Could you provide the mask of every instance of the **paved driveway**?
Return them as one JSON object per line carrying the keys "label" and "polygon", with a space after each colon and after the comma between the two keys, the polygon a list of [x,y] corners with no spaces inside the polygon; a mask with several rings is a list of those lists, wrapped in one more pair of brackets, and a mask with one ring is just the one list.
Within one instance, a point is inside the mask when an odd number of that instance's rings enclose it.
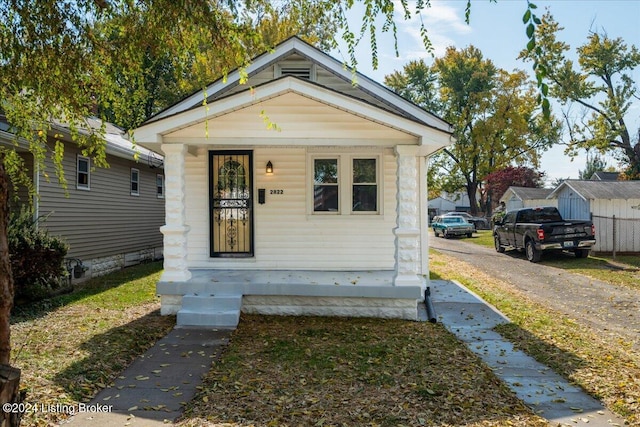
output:
{"label": "paved driveway", "polygon": [[[585,325],[589,325],[604,334],[623,337],[627,341],[633,342],[635,350],[640,350],[640,292],[609,284],[553,267],[547,266],[542,263],[531,263],[520,253],[512,250],[500,255],[493,249],[483,247],[457,239],[436,238],[430,235],[430,246],[444,254],[457,258],[468,263],[476,268],[508,283],[515,288],[523,292],[531,299],[548,308],[561,312]],[[570,259],[573,255],[563,254],[558,256],[565,256]],[[555,255],[545,253],[546,257]]]}

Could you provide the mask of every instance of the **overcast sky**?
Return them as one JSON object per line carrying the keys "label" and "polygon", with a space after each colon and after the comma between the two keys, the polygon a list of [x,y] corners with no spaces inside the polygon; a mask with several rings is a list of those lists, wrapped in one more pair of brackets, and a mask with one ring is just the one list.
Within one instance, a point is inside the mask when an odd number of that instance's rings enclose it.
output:
{"label": "overcast sky", "polygon": [[[431,0],[432,7],[424,12],[422,17],[434,47],[434,56],[441,56],[449,45],[462,49],[472,44],[481,50],[484,57],[493,61],[496,66],[511,71],[516,68],[531,72],[531,64],[520,62],[516,58],[527,42],[522,16],[526,10],[526,0],[499,0],[495,3],[485,0],[473,0],[469,26],[464,21],[466,0]],[[640,48],[640,0],[532,0],[538,7],[537,15],[541,17],[548,9],[564,29],[559,35],[559,39],[571,45],[570,55],[575,55],[575,49],[585,43],[590,31],[606,32],[610,38],[621,37],[626,43]],[[434,58],[423,48],[419,33],[419,20],[416,16],[411,22],[405,22],[398,18],[396,22],[401,22],[398,29],[399,58],[395,55],[392,35],[380,35],[378,42],[379,67],[375,71],[371,65],[371,54],[368,40],[363,41],[358,51],[358,71],[381,83],[386,75],[401,69],[408,61],[423,58],[430,64]],[[563,153],[563,148],[557,147],[544,154],[541,169],[546,172],[548,181],[558,178],[577,178],[579,170],[585,167],[585,154],[571,161]],[[640,102],[636,102],[626,119],[634,125],[631,132],[635,133],[640,125]],[[633,76],[640,88],[640,69],[636,69]],[[331,52],[337,59],[343,59],[340,52]],[[614,160],[609,160],[610,166],[618,166]],[[355,13],[353,23],[357,24]]]}

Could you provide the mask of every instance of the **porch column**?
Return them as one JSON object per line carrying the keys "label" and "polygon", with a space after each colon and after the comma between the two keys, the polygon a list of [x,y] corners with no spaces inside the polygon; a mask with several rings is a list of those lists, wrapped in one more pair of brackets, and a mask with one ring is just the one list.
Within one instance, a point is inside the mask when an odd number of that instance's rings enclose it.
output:
{"label": "porch column", "polygon": [[160,280],[168,282],[180,282],[189,280],[191,276],[187,262],[187,237],[190,227],[185,224],[186,217],[185,196],[185,154],[187,150],[187,146],[183,144],[163,144],[161,148],[164,154],[165,188],[165,224],[160,229],[164,236],[164,271]]}
{"label": "porch column", "polygon": [[395,150],[397,161],[397,226],[394,230],[395,238],[395,269],[394,286],[423,286],[423,281],[420,275],[420,251],[421,235],[419,222],[420,218],[420,205],[421,198],[419,192],[420,187],[419,182],[421,178],[418,172],[418,146],[397,146]]}

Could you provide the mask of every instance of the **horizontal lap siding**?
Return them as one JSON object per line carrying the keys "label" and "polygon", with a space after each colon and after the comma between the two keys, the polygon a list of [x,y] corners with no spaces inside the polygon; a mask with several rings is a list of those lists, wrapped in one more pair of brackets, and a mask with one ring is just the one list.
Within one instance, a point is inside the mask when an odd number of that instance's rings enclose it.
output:
{"label": "horizontal lap siding", "polygon": [[[164,224],[164,199],[158,199],[156,195],[156,174],[163,174],[163,169],[152,169],[144,161],[139,163],[112,156],[106,156],[110,168],[95,168],[90,173],[90,191],[75,188],[77,147],[67,143],[65,154],[64,165],[65,176],[68,183],[68,198],[53,175],[53,167],[48,165],[48,173],[51,177],[50,182],[40,177],[40,215],[49,215],[44,225],[52,235],[62,236],[70,245],[69,256],[87,259],[109,256],[162,246],[162,235],[158,229]],[[137,168],[140,173],[139,196],[130,195],[130,168]]]}
{"label": "horizontal lap siding", "polygon": [[[306,194],[308,182],[311,178],[307,169],[308,157],[306,148],[258,148],[254,149],[255,258],[241,260],[209,259],[209,234],[207,149],[200,147],[197,157],[187,155],[186,162],[187,180],[186,203],[188,207],[187,224],[192,228],[188,236],[190,267],[223,267],[297,269],[392,269],[394,265],[394,238],[392,230],[395,226],[395,158],[391,153],[381,156],[384,174],[381,197],[384,201],[384,215],[309,215],[309,201]],[[257,204],[257,191],[260,187],[266,189],[266,204]],[[274,164],[274,175],[265,175],[265,165],[269,160]],[[283,194],[270,194],[270,190],[282,190]],[[347,155],[351,152],[341,149],[339,153]],[[368,151],[357,151],[358,156]]]}

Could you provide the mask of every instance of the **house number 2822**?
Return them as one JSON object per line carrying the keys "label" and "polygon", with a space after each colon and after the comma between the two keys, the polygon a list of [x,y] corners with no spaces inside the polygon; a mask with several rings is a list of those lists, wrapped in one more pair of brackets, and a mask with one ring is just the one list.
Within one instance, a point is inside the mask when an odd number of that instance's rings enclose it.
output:
{"label": "house number 2822", "polygon": [[280,189],[271,189],[269,193],[269,194],[276,195],[280,195],[284,194],[284,190]]}

